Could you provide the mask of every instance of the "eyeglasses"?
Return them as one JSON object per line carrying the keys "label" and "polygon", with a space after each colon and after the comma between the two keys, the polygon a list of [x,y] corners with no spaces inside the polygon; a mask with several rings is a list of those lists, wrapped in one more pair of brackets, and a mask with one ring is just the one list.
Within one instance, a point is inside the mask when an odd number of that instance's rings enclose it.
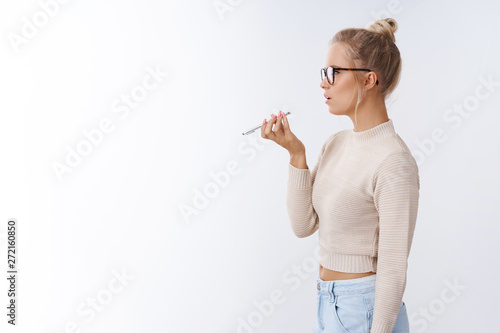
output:
{"label": "eyeglasses", "polygon": [[[321,81],[323,81],[326,75],[327,79],[327,80],[330,85],[333,85],[335,81],[335,74],[334,73],[340,70],[359,71],[372,71],[369,69],[347,68],[339,68],[331,67],[332,66],[325,68],[321,68]],[[379,82],[377,78],[376,84],[378,85]]]}

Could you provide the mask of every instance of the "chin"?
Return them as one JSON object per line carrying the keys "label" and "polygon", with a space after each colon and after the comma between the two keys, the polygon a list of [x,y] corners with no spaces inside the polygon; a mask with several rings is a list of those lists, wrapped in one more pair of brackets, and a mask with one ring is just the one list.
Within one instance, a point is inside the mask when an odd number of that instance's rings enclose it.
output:
{"label": "chin", "polygon": [[347,113],[343,112],[339,112],[338,108],[331,106],[329,106],[329,113],[336,115],[344,115]]}

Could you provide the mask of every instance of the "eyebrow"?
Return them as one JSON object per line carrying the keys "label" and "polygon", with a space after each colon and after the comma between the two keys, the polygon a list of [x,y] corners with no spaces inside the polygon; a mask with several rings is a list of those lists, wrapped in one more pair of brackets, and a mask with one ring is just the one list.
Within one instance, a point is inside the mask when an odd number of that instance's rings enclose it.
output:
{"label": "eyebrow", "polygon": [[327,66],[329,67],[340,68],[344,68],[341,66],[333,65],[329,65],[331,66]]}

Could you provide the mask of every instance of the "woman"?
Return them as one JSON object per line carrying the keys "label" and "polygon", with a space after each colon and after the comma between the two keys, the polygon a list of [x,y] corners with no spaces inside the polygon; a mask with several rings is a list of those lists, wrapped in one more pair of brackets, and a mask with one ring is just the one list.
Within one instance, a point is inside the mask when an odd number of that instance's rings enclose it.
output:
{"label": "woman", "polygon": [[350,116],[355,128],[334,133],[323,144],[320,155],[312,171],[308,170],[304,145],[291,131],[287,118],[281,111],[268,122],[264,120],[260,136],[274,141],[289,151],[290,157],[286,204],[293,232],[300,238],[309,236],[319,229],[319,264],[317,314],[313,332],[373,332],[409,332],[409,323],[405,304],[402,299],[406,284],[407,265],[417,217],[420,184],[417,164],[406,144],[395,131],[393,124],[387,113],[385,99],[399,83],[402,60],[393,35],[398,26],[393,18],[375,21],[368,29],[345,29],[337,33],[330,42],[325,68],[321,69],[322,87],[330,114]]}

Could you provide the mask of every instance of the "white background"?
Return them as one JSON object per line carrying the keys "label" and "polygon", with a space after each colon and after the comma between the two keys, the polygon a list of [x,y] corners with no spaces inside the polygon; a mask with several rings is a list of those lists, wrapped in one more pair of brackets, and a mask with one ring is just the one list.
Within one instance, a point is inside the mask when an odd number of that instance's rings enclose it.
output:
{"label": "white background", "polygon": [[[301,240],[293,235],[286,212],[285,197],[289,157],[285,149],[260,137],[260,131],[245,137],[241,133],[281,110],[291,111],[291,129],[306,145],[309,168],[316,160],[322,143],[335,131],[353,127],[349,118],[329,114],[320,85],[320,67],[324,67],[329,39],[339,30],[349,27],[363,28],[381,15],[395,18],[399,26],[395,39],[403,59],[402,81],[387,103],[389,118],[418,161],[421,181],[420,204],[404,296],[413,332],[491,332],[499,325],[494,310],[499,295],[498,232],[500,113],[498,107],[500,88],[499,6],[492,1],[271,1],[159,1],[32,1],[1,1],[0,83],[1,87],[0,152],[1,160],[0,258],[1,276],[7,276],[6,222],[13,217],[18,221],[18,269],[17,326],[7,325],[7,279],[0,278],[0,331],[50,333],[73,332],[310,332],[316,311],[317,234]],[[166,73],[161,82],[122,119],[116,111],[122,97],[139,90],[150,69]],[[92,150],[59,179],[53,163],[65,164],[69,150],[85,144]],[[90,146],[83,131],[95,131],[105,118],[115,127]],[[20,38],[26,25],[37,20],[38,29],[19,46],[12,42],[14,35]],[[53,15],[43,22],[43,4],[52,3]],[[431,142],[435,130],[445,134],[445,142]],[[278,293],[282,302],[263,308]],[[466,104],[470,111],[459,114],[454,107]],[[123,272],[131,278],[121,283],[114,278]],[[221,12],[216,9],[217,3],[231,8]],[[482,82],[493,81],[490,92]],[[237,329],[245,322],[252,330]],[[210,195],[204,203],[199,193]]]}

